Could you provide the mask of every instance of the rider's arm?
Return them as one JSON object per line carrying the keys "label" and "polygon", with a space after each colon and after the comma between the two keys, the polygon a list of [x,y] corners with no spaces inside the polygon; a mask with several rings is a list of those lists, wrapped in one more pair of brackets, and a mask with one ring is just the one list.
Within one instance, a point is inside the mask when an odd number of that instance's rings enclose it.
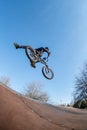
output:
{"label": "rider's arm", "polygon": [[48,56],[50,56],[51,52],[48,52]]}
{"label": "rider's arm", "polygon": [[47,52],[48,56],[46,57],[49,57],[51,53],[52,52],[50,52],[46,50],[43,51]]}

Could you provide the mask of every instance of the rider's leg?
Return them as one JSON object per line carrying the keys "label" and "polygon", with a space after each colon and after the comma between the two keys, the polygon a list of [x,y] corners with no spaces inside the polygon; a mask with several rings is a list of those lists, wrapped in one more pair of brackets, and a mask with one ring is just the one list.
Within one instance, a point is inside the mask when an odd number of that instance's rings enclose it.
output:
{"label": "rider's leg", "polygon": [[36,68],[36,62],[31,60],[30,59],[31,65],[33,68]]}
{"label": "rider's leg", "polygon": [[25,49],[26,47],[27,46],[16,44],[18,43],[14,43],[14,45],[16,49],[20,48]]}
{"label": "rider's leg", "polygon": [[[30,60],[31,64],[32,67],[36,68],[36,63],[39,62],[39,58],[38,59],[37,61]],[[36,56],[39,57],[39,53],[39,51],[38,53],[35,49],[36,53]]]}
{"label": "rider's leg", "polygon": [[32,67],[36,68],[36,63],[40,62],[39,58],[37,61],[34,61],[30,60],[31,64]]}

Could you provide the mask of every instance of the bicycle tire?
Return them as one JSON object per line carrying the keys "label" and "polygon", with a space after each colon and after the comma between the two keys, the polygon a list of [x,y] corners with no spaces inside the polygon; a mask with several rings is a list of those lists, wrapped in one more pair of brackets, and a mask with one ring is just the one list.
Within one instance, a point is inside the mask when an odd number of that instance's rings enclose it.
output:
{"label": "bicycle tire", "polygon": [[[51,71],[53,70],[47,67],[48,66],[43,66],[42,69],[42,73],[44,76],[46,78],[50,80],[53,79],[54,75],[53,71]],[[48,75],[50,72],[51,76]],[[49,72],[46,72],[46,68],[47,70]]]}
{"label": "bicycle tire", "polygon": [[25,51],[26,54],[29,59],[29,60],[34,61],[35,61],[36,63],[37,59],[35,55],[35,50],[30,46],[26,46]]}

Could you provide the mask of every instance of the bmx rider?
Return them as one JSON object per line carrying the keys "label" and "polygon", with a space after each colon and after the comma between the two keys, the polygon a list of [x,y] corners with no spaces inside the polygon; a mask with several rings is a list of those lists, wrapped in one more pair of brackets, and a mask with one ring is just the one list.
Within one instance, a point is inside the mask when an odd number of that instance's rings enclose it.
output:
{"label": "bmx rider", "polygon": [[[42,56],[44,53],[45,51],[48,55],[48,58],[50,56],[51,52],[50,52],[48,47],[42,47],[34,49],[36,53],[36,54],[38,57],[42,57]],[[16,43],[14,43],[15,48],[18,49],[20,48],[25,49],[27,47],[24,45],[20,45]],[[31,61],[30,59],[31,65],[33,68],[36,68],[36,62],[35,61]]]}

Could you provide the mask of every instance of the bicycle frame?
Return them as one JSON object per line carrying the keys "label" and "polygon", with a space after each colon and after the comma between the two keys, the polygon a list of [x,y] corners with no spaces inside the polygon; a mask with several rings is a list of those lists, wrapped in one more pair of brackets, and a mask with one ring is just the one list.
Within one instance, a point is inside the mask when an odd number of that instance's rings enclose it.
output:
{"label": "bicycle frame", "polygon": [[48,67],[47,62],[48,62],[48,58],[47,57],[45,61],[43,58],[40,58],[40,62],[46,66],[47,67]]}

